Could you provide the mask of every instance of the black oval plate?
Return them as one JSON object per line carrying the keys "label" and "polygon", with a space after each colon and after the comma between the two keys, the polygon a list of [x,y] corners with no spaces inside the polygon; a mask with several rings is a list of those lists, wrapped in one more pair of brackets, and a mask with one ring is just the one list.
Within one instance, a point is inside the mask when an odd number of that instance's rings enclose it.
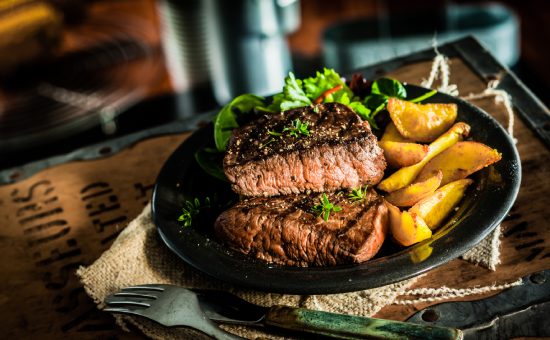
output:
{"label": "black oval plate", "polygon": [[[212,234],[212,222],[184,229],[177,220],[185,201],[197,197],[202,199],[216,193],[221,200],[226,200],[233,195],[228,184],[207,175],[200,169],[194,158],[195,150],[213,144],[212,126],[200,129],[187,139],[170,157],[160,172],[154,189],[152,202],[153,218],[162,239],[168,247],[186,262],[201,271],[223,281],[243,287],[270,292],[297,294],[322,294],[354,291],[382,286],[418,275],[457,257],[473,247],[489,234],[503,219],[511,208],[519,190],[521,175],[520,159],[513,142],[507,133],[491,116],[469,103],[448,95],[439,93],[425,101],[437,103],[456,103],[458,107],[458,121],[464,121],[471,125],[471,138],[497,149],[502,153],[502,159],[494,165],[486,168],[474,175],[475,185],[470,186],[459,208],[431,238],[408,248],[398,248],[388,240],[375,258],[362,264],[304,268],[271,265],[233,251],[217,241]],[[412,98],[427,91],[419,87],[408,85],[407,90]]]}

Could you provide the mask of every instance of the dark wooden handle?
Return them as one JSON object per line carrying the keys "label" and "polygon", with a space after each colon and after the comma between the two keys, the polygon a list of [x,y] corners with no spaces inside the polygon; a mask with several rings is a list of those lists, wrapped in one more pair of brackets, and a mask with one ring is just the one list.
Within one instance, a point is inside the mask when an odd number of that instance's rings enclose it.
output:
{"label": "dark wooden handle", "polygon": [[335,338],[358,339],[428,339],[463,339],[463,333],[458,329],[428,326],[396,321],[346,315],[311,310],[300,308],[294,308],[282,306],[275,306],[270,308],[266,315],[265,324],[270,326],[287,329],[311,333]]}

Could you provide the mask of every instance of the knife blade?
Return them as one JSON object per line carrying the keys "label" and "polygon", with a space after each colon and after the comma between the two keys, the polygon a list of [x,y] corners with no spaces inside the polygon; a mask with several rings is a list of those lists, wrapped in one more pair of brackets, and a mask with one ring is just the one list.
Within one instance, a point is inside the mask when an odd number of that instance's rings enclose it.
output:
{"label": "knife blade", "polygon": [[476,301],[448,302],[426,308],[416,313],[407,320],[409,322],[427,325],[452,327],[463,330],[464,339],[500,339],[524,336],[550,336],[550,325],[547,318],[550,314],[550,270],[545,270],[523,278],[521,285],[510,288],[492,297]]}

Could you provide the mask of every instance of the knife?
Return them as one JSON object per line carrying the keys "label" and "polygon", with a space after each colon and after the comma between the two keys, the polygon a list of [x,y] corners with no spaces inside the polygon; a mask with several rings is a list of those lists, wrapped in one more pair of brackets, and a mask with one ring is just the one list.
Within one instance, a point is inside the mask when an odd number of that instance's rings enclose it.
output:
{"label": "knife", "polygon": [[535,337],[550,336],[550,325],[548,321],[550,314],[550,270],[545,270],[523,278],[521,285],[510,288],[495,296],[476,301],[458,302],[448,302],[426,308],[414,314],[406,321],[418,324],[459,328],[464,332],[464,339],[505,339],[517,337]]}

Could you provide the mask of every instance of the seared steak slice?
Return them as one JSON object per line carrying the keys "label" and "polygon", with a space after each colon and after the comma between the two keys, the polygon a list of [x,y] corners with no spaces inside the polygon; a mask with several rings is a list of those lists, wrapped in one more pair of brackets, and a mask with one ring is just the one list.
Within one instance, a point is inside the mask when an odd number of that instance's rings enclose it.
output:
{"label": "seared steak slice", "polygon": [[235,250],[272,263],[293,266],[323,266],[366,261],[375,255],[380,248],[385,238],[388,220],[387,209],[383,203],[383,199],[372,190],[369,190],[365,198],[359,201],[351,201],[345,192],[327,193],[329,202],[341,207],[341,211],[331,213],[327,221],[311,210],[313,206],[319,203],[322,194],[303,194],[274,197],[270,198],[260,197],[245,199],[221,214],[215,222],[215,230],[217,238]]}
{"label": "seared steak slice", "polygon": [[[376,138],[372,133],[368,122],[364,121],[347,106],[336,103],[329,103],[295,109],[281,113],[266,115],[234,131],[229,143],[224,160],[224,172],[230,181],[235,192],[248,196],[268,196],[306,192],[324,192],[375,184],[379,182],[383,176],[386,164],[382,149],[378,147]],[[301,133],[292,134],[290,129],[297,119],[308,124],[309,136]]]}

